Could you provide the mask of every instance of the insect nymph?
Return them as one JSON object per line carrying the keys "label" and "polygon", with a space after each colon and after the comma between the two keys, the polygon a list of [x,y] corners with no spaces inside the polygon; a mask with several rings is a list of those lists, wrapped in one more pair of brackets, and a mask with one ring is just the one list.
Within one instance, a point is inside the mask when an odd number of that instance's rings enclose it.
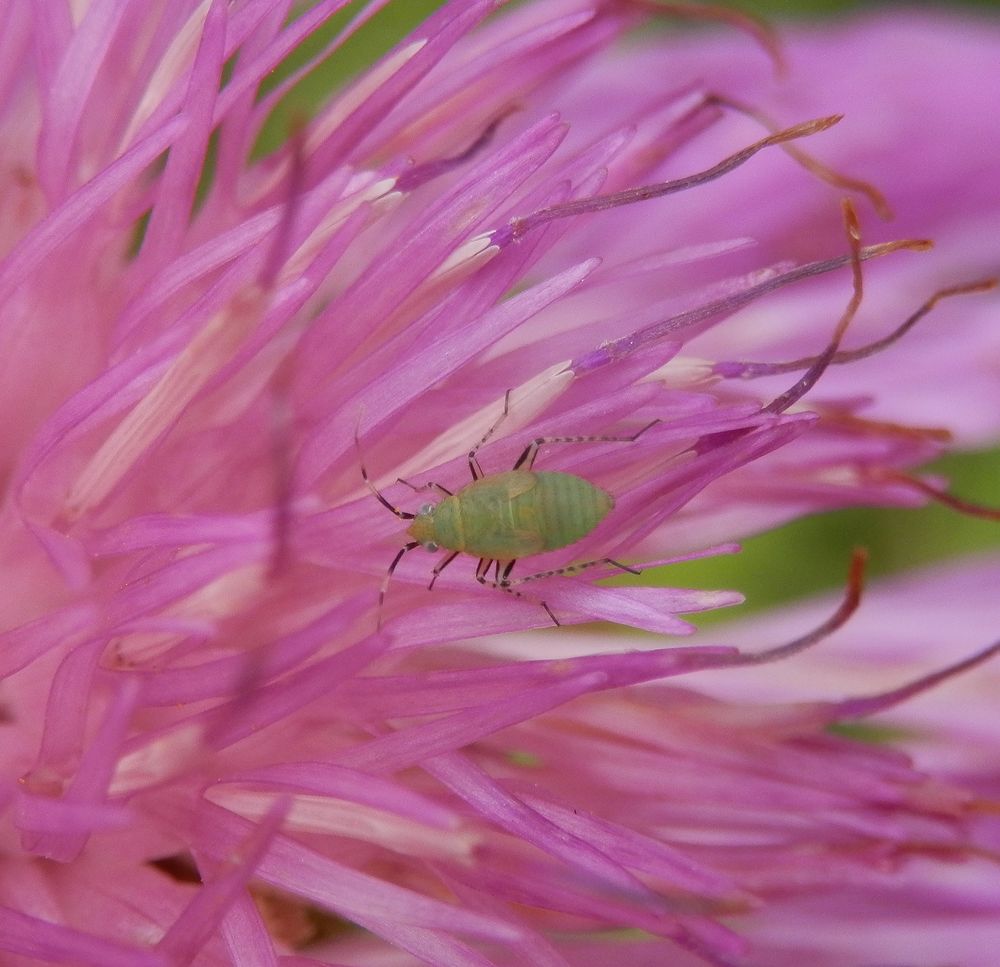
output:
{"label": "insect nymph", "polygon": [[[404,554],[420,545],[432,553],[442,549],[450,552],[434,566],[428,589],[432,588],[438,576],[460,553],[479,558],[476,575],[478,581],[519,596],[513,585],[548,577],[576,572],[602,563],[635,573],[639,571],[608,557],[513,579],[509,576],[518,559],[569,546],[590,534],[615,506],[613,496],[576,474],[532,469],[540,446],[551,443],[633,442],[659,421],[655,420],[630,436],[563,436],[534,438],[525,448],[511,470],[494,474],[485,474],[476,455],[508,414],[510,390],[505,395],[503,413],[467,455],[472,481],[455,493],[435,483],[418,486],[399,480],[416,491],[434,489],[442,495],[440,503],[423,505],[415,515],[393,506],[369,480],[363,461],[361,467],[363,479],[376,498],[397,517],[411,522],[406,531],[411,540],[398,551],[388,569],[379,596],[379,623],[389,579]],[[545,602],[539,602],[556,625],[560,624]],[[495,568],[492,581],[486,578],[491,565]]]}

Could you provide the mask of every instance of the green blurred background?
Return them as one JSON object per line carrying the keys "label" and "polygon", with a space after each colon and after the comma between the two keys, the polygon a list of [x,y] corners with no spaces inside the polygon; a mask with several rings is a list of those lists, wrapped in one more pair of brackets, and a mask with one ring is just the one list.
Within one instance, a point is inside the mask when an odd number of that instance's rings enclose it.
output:
{"label": "green blurred background", "polygon": [[[742,554],[668,567],[652,578],[667,586],[740,589],[748,598],[745,606],[695,617],[695,623],[703,626],[823,589],[842,586],[852,548],[865,545],[870,551],[870,576],[894,572],[971,552],[1000,549],[1000,524],[965,517],[937,505],[920,510],[850,510],[810,517],[745,542]],[[441,4],[442,0],[396,0],[329,61],[322,65],[286,99],[278,120],[265,134],[257,149],[265,151],[284,139],[289,118],[311,114],[323,95],[369,64]],[[947,457],[924,468],[951,480],[951,490],[968,500],[992,506],[1000,505],[1000,449]],[[898,3],[878,4],[848,0],[748,0],[729,6],[779,22],[793,18],[839,17],[862,8],[902,6]],[[342,27],[359,5],[352,4],[270,79],[274,84]],[[1000,0],[967,0],[963,2],[907,4],[926,8],[943,7],[1000,13]],[[649,584],[649,571],[638,580]]]}

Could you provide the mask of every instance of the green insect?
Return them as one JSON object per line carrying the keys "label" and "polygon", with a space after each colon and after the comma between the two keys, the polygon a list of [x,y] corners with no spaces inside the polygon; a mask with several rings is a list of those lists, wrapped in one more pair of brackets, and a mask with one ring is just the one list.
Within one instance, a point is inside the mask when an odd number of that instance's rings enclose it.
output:
{"label": "green insect", "polygon": [[[392,575],[403,555],[421,545],[431,553],[443,548],[450,552],[434,566],[428,589],[432,589],[440,573],[461,553],[479,558],[476,580],[520,597],[513,585],[553,576],[573,573],[596,565],[609,564],[634,574],[640,572],[609,557],[511,579],[513,565],[521,558],[569,546],[590,534],[615,506],[612,495],[581,477],[570,473],[532,470],[540,446],[551,443],[633,442],[660,420],[654,420],[630,436],[563,436],[534,438],[524,449],[511,471],[486,475],[476,456],[509,412],[510,389],[505,395],[503,413],[467,455],[472,481],[455,494],[435,482],[416,486],[403,479],[397,480],[417,491],[434,489],[444,497],[439,503],[422,505],[416,514],[394,507],[372,483],[361,460],[362,478],[375,497],[398,518],[411,521],[406,532],[412,539],[398,551],[389,566],[379,594],[378,621],[381,627],[382,604]],[[544,601],[541,605],[556,625],[560,623]],[[492,582],[486,578],[491,565],[495,568]]]}

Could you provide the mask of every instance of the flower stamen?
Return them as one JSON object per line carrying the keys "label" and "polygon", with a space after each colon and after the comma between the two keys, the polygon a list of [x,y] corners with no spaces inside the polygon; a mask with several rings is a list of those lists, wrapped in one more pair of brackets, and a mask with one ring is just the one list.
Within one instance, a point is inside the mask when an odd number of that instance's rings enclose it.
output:
{"label": "flower stamen", "polygon": [[[991,291],[1000,283],[1000,279],[992,277],[939,289],[901,324],[886,336],[853,350],[840,350],[831,358],[830,365],[840,365],[869,357],[889,347],[904,336],[943,299],[959,295],[983,293]],[[712,374],[726,378],[752,379],[784,373],[813,365],[817,359],[816,355],[788,361],[771,363],[743,362],[719,362],[712,367]]]}
{"label": "flower stamen", "polygon": [[769,22],[750,13],[722,5],[651,0],[627,0],[631,5],[657,16],[667,15],[679,18],[725,24],[746,34],[756,41],[772,62],[776,74],[780,77],[788,71],[779,34]]}
{"label": "flower stamen", "polygon": [[864,587],[864,579],[868,556],[867,548],[855,548],[852,554],[844,597],[836,611],[813,630],[798,638],[779,646],[754,654],[743,654],[732,664],[745,665],[760,664],[784,659],[807,649],[828,637],[834,632],[844,626],[860,605]]}
{"label": "flower stamen", "polygon": [[[860,227],[853,201],[845,198],[842,202],[843,219],[850,248],[850,260],[852,268],[852,295],[825,350],[814,358],[811,365],[795,384],[763,407],[761,413],[777,415],[785,412],[802,398],[815,385],[826,370],[839,349],[842,338],[857,312],[863,297],[862,253]],[[751,431],[750,427],[710,434],[699,439],[693,449],[699,454],[742,437]],[[931,248],[932,242],[920,240],[911,240],[897,245],[920,251]]]}
{"label": "flower stamen", "polygon": [[[884,221],[889,221],[894,217],[892,209],[887,199],[877,188],[868,181],[841,174],[809,154],[797,146],[790,144],[783,144],[782,150],[819,179],[838,189],[862,194],[867,197],[878,215]],[[782,127],[767,114],[728,96],[712,93],[706,100],[706,104],[724,107],[753,120],[772,133],[778,133]]]}
{"label": "flower stamen", "polygon": [[870,472],[867,476],[872,479],[903,484],[916,490],[940,504],[963,515],[993,521],[1000,521],[1000,508],[995,508],[980,504],[961,498],[918,477],[899,471],[884,469]]}
{"label": "flower stamen", "polygon": [[813,135],[829,129],[842,120],[843,115],[836,114],[805,121],[776,132],[751,144],[707,169],[678,179],[625,189],[617,192],[577,199],[552,205],[529,214],[512,218],[507,228],[511,241],[523,238],[528,232],[557,219],[606,210],[681,192],[712,181],[739,167],[766,148]]}

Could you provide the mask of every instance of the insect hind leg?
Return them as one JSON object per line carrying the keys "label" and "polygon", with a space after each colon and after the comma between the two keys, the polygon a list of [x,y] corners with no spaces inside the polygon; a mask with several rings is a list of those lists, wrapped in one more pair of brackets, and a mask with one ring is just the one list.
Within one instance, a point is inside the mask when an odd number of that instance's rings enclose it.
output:
{"label": "insect hind leg", "polygon": [[551,443],[586,443],[609,442],[634,442],[653,426],[662,421],[655,419],[633,434],[629,435],[605,435],[559,436],[539,437],[534,439],[527,445],[514,465],[513,470],[523,469],[531,470],[539,449],[543,445]]}
{"label": "insect hind leg", "polygon": [[[642,573],[640,569],[624,564],[608,557],[527,575],[513,580],[509,578],[510,568],[505,569],[497,585],[500,589],[519,597],[524,597],[513,586],[545,578],[573,574],[600,565],[611,565],[623,571],[634,574]],[[539,602],[557,627],[561,625],[545,601]]]}
{"label": "insect hind leg", "polygon": [[513,586],[540,579],[577,573],[586,569],[600,565],[611,565],[623,571],[634,574],[641,574],[642,570],[632,566],[624,564],[608,557],[607,557],[523,576],[510,581],[506,571],[501,581],[501,585],[505,588],[512,588]]}
{"label": "insect hind leg", "polygon": [[[524,595],[512,587],[509,576],[517,560],[512,560],[505,563],[501,572],[501,562],[483,558],[479,561],[476,571],[476,578],[479,583],[507,593],[523,600]],[[545,601],[538,601],[540,605],[545,611],[555,626],[560,627],[560,622]],[[494,580],[490,581],[487,577],[487,573],[491,565],[495,566]]]}

